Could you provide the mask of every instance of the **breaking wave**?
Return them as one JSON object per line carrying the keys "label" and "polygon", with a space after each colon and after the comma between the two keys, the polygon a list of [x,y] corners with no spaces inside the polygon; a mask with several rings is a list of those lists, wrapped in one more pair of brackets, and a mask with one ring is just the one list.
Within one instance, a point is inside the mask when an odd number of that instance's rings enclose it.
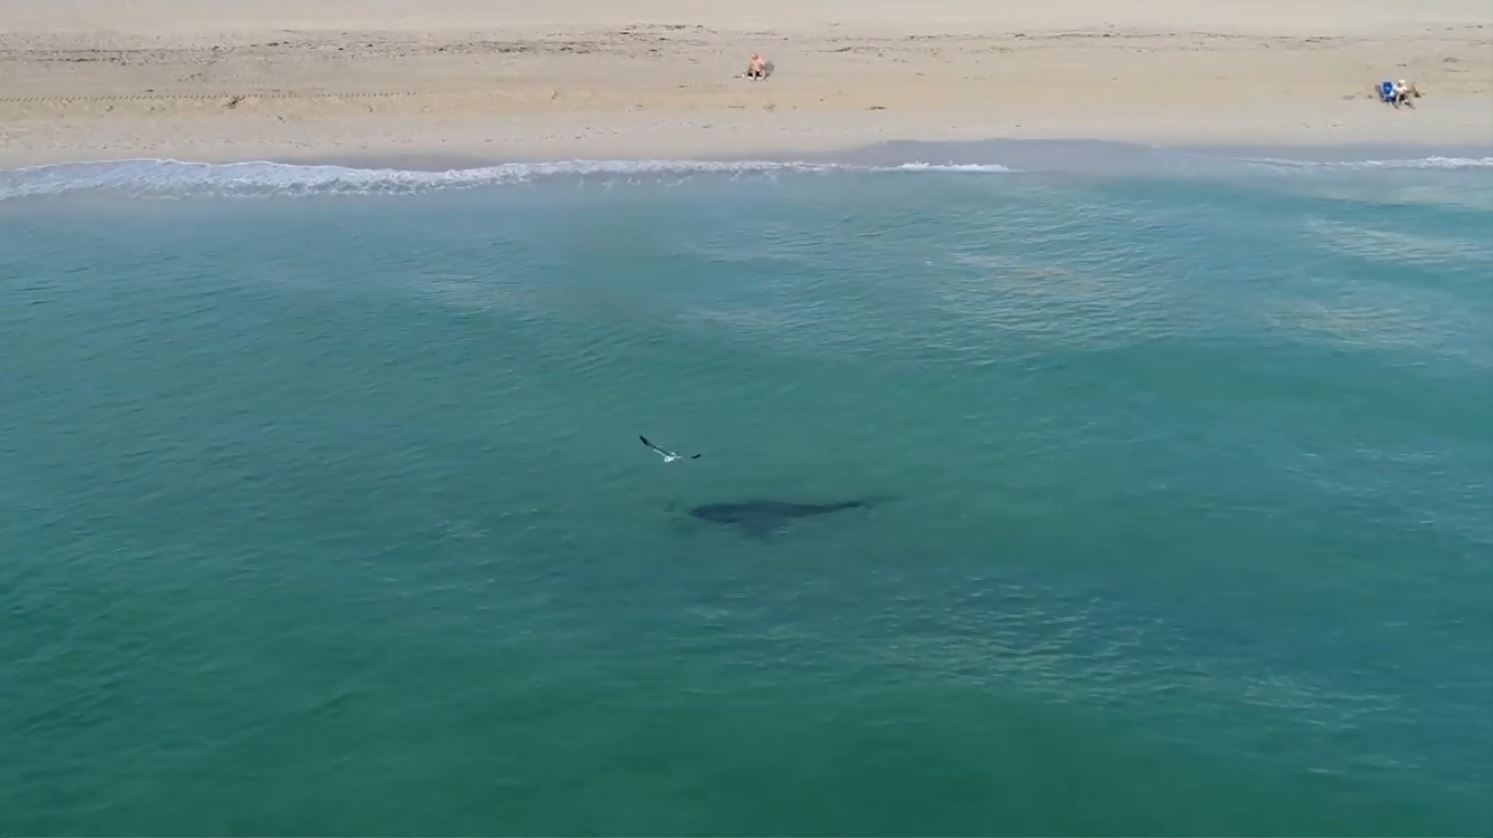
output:
{"label": "breaking wave", "polygon": [[560,177],[616,179],[685,177],[695,175],[747,176],[846,170],[871,171],[936,171],[996,173],[1013,171],[1000,165],[945,165],[917,163],[886,167],[870,167],[825,163],[758,161],[578,161],[515,163],[446,170],[418,170],[258,162],[217,164],[163,159],[130,160],[46,165],[0,170],[0,200],[81,192],[106,192],[137,196],[172,197],[213,196],[244,197],[315,195],[406,195],[441,190],[525,183]]}
{"label": "breaking wave", "polygon": [[1278,167],[1309,169],[1436,169],[1447,170],[1493,168],[1493,157],[1455,157],[1432,156],[1419,158],[1376,160],[1313,161],[1272,158],[1249,158],[1248,162],[1260,163]]}
{"label": "breaking wave", "polygon": [[[478,167],[435,170],[318,165],[267,162],[209,163],[162,159],[134,159],[45,165],[0,170],[0,200],[90,192],[143,197],[251,197],[363,195],[409,195],[435,191],[521,184],[565,177],[608,182],[682,179],[701,175],[737,177],[844,171],[873,172],[936,172],[977,175],[1064,169],[1050,162],[1034,159],[1019,167],[983,162],[893,162],[877,165],[811,161],[589,160],[508,163]],[[1187,161],[1189,174],[1228,174],[1268,169],[1297,171],[1406,170],[1456,170],[1493,168],[1493,157],[1430,157],[1402,159],[1323,161],[1216,156],[1158,149],[1168,155],[1163,162]],[[1098,158],[1100,169],[1143,174],[1150,169],[1176,174],[1174,166],[1111,161],[1107,165]]]}

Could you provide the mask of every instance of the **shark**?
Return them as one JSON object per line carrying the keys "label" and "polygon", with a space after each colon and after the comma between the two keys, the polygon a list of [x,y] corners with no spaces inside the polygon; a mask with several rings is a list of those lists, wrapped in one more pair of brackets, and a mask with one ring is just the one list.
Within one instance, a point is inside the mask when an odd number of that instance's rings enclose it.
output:
{"label": "shark", "polygon": [[855,499],[826,503],[802,503],[772,500],[751,500],[694,506],[688,511],[691,517],[719,524],[738,527],[746,533],[754,535],[766,535],[793,519],[826,515],[845,510],[868,507],[877,501],[871,499]]}

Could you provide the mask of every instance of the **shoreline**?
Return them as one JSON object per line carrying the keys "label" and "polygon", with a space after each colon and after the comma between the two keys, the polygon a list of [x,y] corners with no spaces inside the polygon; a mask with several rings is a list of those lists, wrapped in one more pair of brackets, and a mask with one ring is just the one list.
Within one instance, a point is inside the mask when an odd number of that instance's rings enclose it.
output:
{"label": "shoreline", "polygon": [[[541,8],[511,0],[321,0],[314,5],[277,0],[215,12],[194,0],[136,0],[125,10],[106,0],[15,0],[0,7],[0,168],[108,159],[169,158],[207,161],[457,157],[471,160],[666,159],[845,154],[880,143],[1091,140],[1187,147],[1218,146],[1343,147],[1367,142],[1451,146],[1488,143],[1493,132],[1493,20],[1483,0],[1428,0],[1409,8],[1397,0],[1317,0],[1307,9],[1292,0],[1253,0],[1246,15],[1230,0],[1153,0],[1121,9],[1100,0],[1070,0],[1051,9],[1015,0],[931,0],[914,8],[889,0],[761,0],[748,6],[704,0],[689,10],[655,0],[621,11],[598,0],[550,0]],[[1425,94],[1414,109],[1391,109],[1372,94],[1379,79],[1411,78]],[[760,48],[776,69],[763,83],[741,79],[745,55]]]}
{"label": "shoreline", "polygon": [[[98,142],[57,141],[43,128],[38,142],[20,142],[15,125],[0,128],[0,169],[149,159],[220,164],[265,161],[305,165],[388,160],[393,168],[426,168],[447,163],[471,166],[587,160],[645,160],[854,162],[869,157],[897,162],[1001,163],[978,155],[982,150],[1045,146],[1051,148],[1092,146],[1150,148],[1179,152],[1277,157],[1292,160],[1406,159],[1424,157],[1482,157],[1493,155],[1493,102],[1454,101],[1456,119],[1442,119],[1439,132],[1383,131],[1372,142],[1356,127],[1302,128],[1216,124],[1208,130],[1182,130],[1179,125],[1147,125],[1125,120],[1075,121],[1043,134],[1037,124],[1012,131],[990,123],[921,130],[902,122],[905,133],[814,112],[765,132],[748,125],[672,121],[621,123],[602,132],[577,134],[564,141],[549,140],[574,116],[497,123],[432,126],[375,120],[351,124],[330,122],[320,127],[326,134],[244,130],[249,125],[237,125],[233,133],[202,130],[174,140],[166,137]],[[951,158],[895,157],[912,149]],[[1487,113],[1487,127],[1469,118]],[[81,132],[97,139],[97,127]],[[605,118],[587,117],[586,122],[605,122]]]}
{"label": "shoreline", "polygon": [[382,154],[369,152],[343,153],[305,153],[287,157],[249,156],[232,160],[122,154],[97,158],[0,165],[0,173],[55,171],[77,167],[114,167],[135,164],[160,164],[216,168],[255,165],[440,174],[510,167],[627,167],[712,167],[791,166],[858,169],[991,167],[1018,172],[1112,172],[1180,162],[1340,166],[1377,165],[1404,167],[1443,165],[1447,168],[1493,168],[1493,140],[1481,145],[1462,143],[1430,144],[1377,143],[1333,144],[1161,144],[1089,138],[1054,138],[1027,139],[997,138],[967,141],[891,140],[830,151],[678,156],[659,155],[501,158],[444,149]]}
{"label": "shoreline", "polygon": [[[114,159],[0,168],[0,203],[68,194],[113,194],[128,197],[258,197],[280,195],[406,195],[440,190],[512,186],[563,178],[662,182],[705,177],[903,173],[951,173],[976,177],[1065,176],[1088,178],[1155,178],[1204,182],[1275,181],[1317,171],[1342,184],[1334,172],[1358,180],[1365,172],[1454,172],[1471,184],[1486,184],[1493,167],[1493,147],[1364,145],[1328,149],[1321,147],[1165,147],[1105,141],[988,141],[971,143],[889,142],[835,155],[758,155],[732,159],[676,158],[561,159],[546,161],[515,161],[445,154],[391,158],[367,155],[308,158],[294,161],[248,160],[223,163],[159,158]],[[1472,206],[1493,209],[1484,197]],[[1365,183],[1386,183],[1373,177]]]}

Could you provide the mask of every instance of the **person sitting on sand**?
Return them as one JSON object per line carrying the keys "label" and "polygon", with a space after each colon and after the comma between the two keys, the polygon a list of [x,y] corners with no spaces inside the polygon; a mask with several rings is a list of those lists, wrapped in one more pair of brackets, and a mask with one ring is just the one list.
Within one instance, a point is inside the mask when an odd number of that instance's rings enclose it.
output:
{"label": "person sitting on sand", "polygon": [[754,52],[749,59],[746,74],[746,78],[755,80],[765,79],[767,74],[767,63],[758,53]]}
{"label": "person sitting on sand", "polygon": [[1402,104],[1415,108],[1410,98],[1418,98],[1422,96],[1414,84],[1408,84],[1404,79],[1400,79],[1395,84],[1393,89],[1394,93],[1394,99],[1393,104],[1397,108]]}

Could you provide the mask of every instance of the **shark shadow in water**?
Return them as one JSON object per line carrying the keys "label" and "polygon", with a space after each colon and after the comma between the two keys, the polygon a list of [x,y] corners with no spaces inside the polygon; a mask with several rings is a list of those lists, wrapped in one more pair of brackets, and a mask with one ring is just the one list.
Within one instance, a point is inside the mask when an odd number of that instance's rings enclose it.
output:
{"label": "shark shadow in water", "polygon": [[883,499],[868,498],[820,504],[765,500],[754,500],[726,503],[707,504],[693,507],[688,511],[691,517],[719,524],[738,527],[744,533],[754,536],[766,536],[779,529],[793,519],[826,515],[845,510],[869,507]]}

